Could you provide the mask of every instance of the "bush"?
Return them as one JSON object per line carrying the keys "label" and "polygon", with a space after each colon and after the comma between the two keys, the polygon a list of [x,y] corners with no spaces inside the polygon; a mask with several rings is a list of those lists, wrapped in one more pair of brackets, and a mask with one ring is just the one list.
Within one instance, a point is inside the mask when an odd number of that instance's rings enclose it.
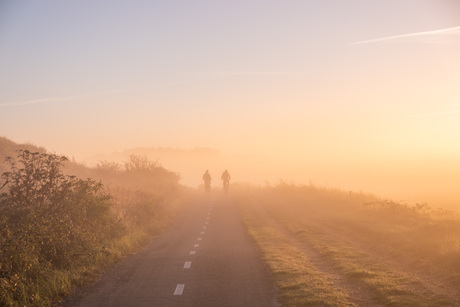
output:
{"label": "bush", "polygon": [[104,182],[110,194],[114,196],[115,206],[115,212],[125,227],[132,231],[140,230],[144,231],[148,234],[152,234],[158,231],[160,225],[169,215],[171,204],[181,191],[179,183],[180,177],[177,173],[168,170],[163,167],[157,162],[150,161],[147,157],[142,156],[130,155],[127,160],[121,165],[113,162],[103,161],[99,162],[95,171],[95,176]]}
{"label": "bush", "polygon": [[157,162],[150,161],[147,157],[144,156],[130,155],[123,165],[112,162],[104,161],[99,162],[97,166],[97,177],[104,181],[106,184],[130,188],[136,190],[140,190],[152,192],[163,195],[175,195],[179,186],[180,177],[177,173],[167,170]]}
{"label": "bush", "polygon": [[[101,248],[107,240],[119,236],[122,230],[111,211],[112,202],[110,196],[103,193],[103,184],[90,179],[82,180],[72,176],[65,176],[60,169],[67,158],[52,154],[32,152],[19,149],[17,159],[7,158],[11,170],[2,174],[3,183],[2,190],[7,190],[0,195],[0,303],[7,305],[13,302],[33,303],[38,297],[38,283],[46,277],[47,272],[56,269],[65,270],[86,261],[96,253],[104,252]],[[35,288],[24,286],[37,284]]]}

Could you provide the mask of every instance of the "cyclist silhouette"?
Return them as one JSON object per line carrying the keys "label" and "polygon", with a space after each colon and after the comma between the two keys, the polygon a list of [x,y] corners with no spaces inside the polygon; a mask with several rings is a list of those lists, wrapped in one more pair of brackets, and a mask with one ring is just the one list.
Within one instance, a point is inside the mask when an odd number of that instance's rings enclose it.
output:
{"label": "cyclist silhouette", "polygon": [[221,179],[223,182],[223,189],[225,194],[229,193],[228,192],[229,186],[230,177],[231,178],[227,170],[225,170],[222,174]]}
{"label": "cyclist silhouette", "polygon": [[208,171],[207,169],[205,173],[204,173],[202,178],[204,182],[205,186],[205,191],[208,195],[210,191],[211,180],[211,176]]}

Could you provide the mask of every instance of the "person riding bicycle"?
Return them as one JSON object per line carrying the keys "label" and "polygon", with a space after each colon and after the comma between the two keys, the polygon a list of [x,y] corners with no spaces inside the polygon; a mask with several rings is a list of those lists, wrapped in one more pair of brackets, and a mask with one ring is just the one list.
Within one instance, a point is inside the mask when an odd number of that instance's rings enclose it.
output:
{"label": "person riding bicycle", "polygon": [[222,174],[221,179],[223,182],[223,188],[225,193],[229,192],[228,191],[230,178],[231,178],[227,170],[225,170]]}
{"label": "person riding bicycle", "polygon": [[205,173],[204,173],[202,178],[204,182],[205,186],[205,192],[209,194],[210,190],[211,180],[211,176],[208,171],[207,169]]}

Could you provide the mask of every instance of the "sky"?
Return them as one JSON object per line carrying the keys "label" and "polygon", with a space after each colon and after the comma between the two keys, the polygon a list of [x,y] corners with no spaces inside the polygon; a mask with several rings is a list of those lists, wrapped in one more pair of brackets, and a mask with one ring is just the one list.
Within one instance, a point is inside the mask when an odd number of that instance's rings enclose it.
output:
{"label": "sky", "polygon": [[[18,143],[29,142],[82,161],[94,155],[138,147],[207,148],[218,150],[228,160],[232,157],[233,179],[257,183],[281,179],[298,183],[307,183],[373,193],[398,200],[460,206],[460,26],[460,1],[456,0],[335,0],[163,1],[141,0],[125,1],[101,0],[57,1],[0,0],[0,134]],[[197,161],[199,165],[206,169],[206,161]]]}

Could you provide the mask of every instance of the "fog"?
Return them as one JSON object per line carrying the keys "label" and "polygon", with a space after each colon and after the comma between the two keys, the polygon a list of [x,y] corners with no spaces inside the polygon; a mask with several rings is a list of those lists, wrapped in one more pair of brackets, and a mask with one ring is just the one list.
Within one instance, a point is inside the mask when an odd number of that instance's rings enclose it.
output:
{"label": "fog", "polygon": [[457,188],[460,182],[460,147],[457,136],[460,126],[460,47],[459,2],[454,0],[382,1],[298,1],[286,3],[277,1],[221,2],[199,1],[193,4],[185,1],[162,2],[141,0],[116,4],[103,0],[93,3],[51,1],[46,5],[36,2],[15,1],[0,7],[2,47],[0,51],[0,77],[3,87],[0,99],[0,133],[16,142],[35,144],[95,166],[99,160],[123,161],[127,153],[145,155],[181,175],[183,184],[194,187],[200,186],[202,173],[209,168],[215,186],[219,186],[222,170],[229,169],[233,182],[258,185],[275,184],[280,181],[373,193],[386,198],[413,203],[427,202],[433,206],[455,206],[460,203]]}
{"label": "fog", "polygon": [[144,147],[107,154],[100,154],[86,158],[86,163],[91,166],[95,166],[99,161],[109,161],[122,163],[128,159],[129,155],[137,155],[144,156],[179,174],[181,178],[181,184],[195,188],[199,187],[202,183],[202,174],[208,169],[212,177],[212,188],[220,189],[222,183],[220,179],[222,173],[226,168],[230,173],[232,183],[245,184],[258,186],[275,185],[281,182],[292,183],[300,185],[310,185],[356,192],[372,193],[379,197],[409,204],[426,203],[432,207],[460,208],[460,196],[457,191],[460,184],[460,163],[453,157],[446,157],[435,159],[416,159],[409,157],[362,157],[355,159],[337,154],[333,155],[325,153],[322,157],[318,155],[305,156],[303,160],[294,155],[285,158],[259,154],[227,154],[216,149],[206,148],[183,149],[173,148]]}

